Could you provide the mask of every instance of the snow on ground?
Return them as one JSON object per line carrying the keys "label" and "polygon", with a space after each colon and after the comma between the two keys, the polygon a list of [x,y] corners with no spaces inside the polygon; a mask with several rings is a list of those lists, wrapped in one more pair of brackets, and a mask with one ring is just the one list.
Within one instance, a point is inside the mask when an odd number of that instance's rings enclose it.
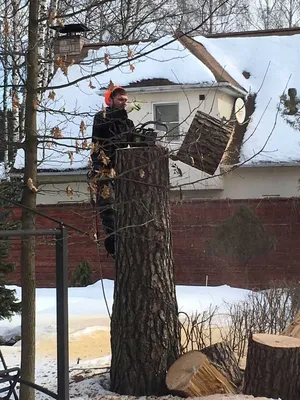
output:
{"label": "snow on ground", "polygon": [[[218,311],[221,313],[225,310],[224,302],[231,303],[244,300],[249,291],[243,289],[233,288],[226,285],[213,287],[191,286],[177,286],[176,289],[179,311],[183,311],[190,314],[196,311],[201,312],[208,310],[210,306],[215,307],[219,307]],[[85,288],[69,288],[69,317],[73,320],[77,319],[83,316],[95,316],[108,317],[102,290],[101,281],[98,282]],[[37,335],[46,334],[55,334],[56,328],[56,322],[55,318],[56,312],[56,288],[50,288],[45,289],[41,288],[36,290],[37,299],[36,303]],[[20,316],[14,316],[10,321],[6,320],[0,322],[0,335],[7,339],[13,336],[20,334],[21,324],[21,320]],[[110,312],[112,308],[114,282],[110,280],[103,280],[104,289]],[[21,288],[16,286],[10,286],[10,288],[15,289],[19,298],[21,299]]]}
{"label": "snow on ground", "polygon": [[[109,322],[100,281],[85,288],[69,288],[69,329],[70,371],[70,398],[79,400],[96,399],[109,395],[111,400],[116,399],[115,395],[108,391],[108,375],[105,370],[110,364],[110,339]],[[56,323],[55,319],[56,307],[55,289],[36,289],[37,301],[37,339],[36,354],[37,358],[36,371],[36,383],[56,392]],[[225,285],[216,287],[181,286],[176,287],[179,309],[189,314],[195,311],[201,312],[217,306],[222,313],[224,302],[231,303],[245,300],[248,294],[247,290],[232,288]],[[15,316],[9,321],[0,321],[0,336],[8,338],[20,333],[20,316]],[[2,345],[1,349],[9,367],[20,365],[21,346],[19,342],[11,347]],[[103,280],[110,311],[112,306],[113,294],[113,281]],[[212,400],[223,399],[240,399],[248,397],[225,397],[221,396],[209,398]],[[48,400],[49,397],[37,392],[35,400]],[[21,288],[15,287],[18,297],[21,298]],[[126,397],[127,400],[135,398]]]}

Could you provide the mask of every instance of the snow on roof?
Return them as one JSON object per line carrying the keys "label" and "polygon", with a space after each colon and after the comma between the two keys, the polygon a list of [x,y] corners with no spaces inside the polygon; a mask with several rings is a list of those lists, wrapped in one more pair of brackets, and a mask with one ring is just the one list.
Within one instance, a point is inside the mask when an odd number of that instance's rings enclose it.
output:
{"label": "snow on roof", "polygon": [[[76,153],[75,149],[77,140],[77,147],[81,148],[85,138],[91,138],[91,127],[95,113],[101,109],[104,102],[103,98],[98,92],[100,88],[107,87],[111,79],[117,85],[125,86],[133,82],[145,79],[158,78],[168,79],[173,82],[184,84],[215,82],[215,79],[211,71],[177,41],[170,42],[174,38],[166,37],[154,43],[145,43],[135,46],[130,46],[130,52],[128,46],[100,48],[99,50],[89,50],[88,55],[79,66],[78,64],[69,67],[67,77],[59,68],[50,84],[50,88],[46,93],[46,99],[41,105],[38,120],[39,130],[38,134],[48,136],[53,128],[57,127],[55,133],[56,137],[61,130],[64,139],[54,139],[55,144],[40,145],[38,155],[40,170],[64,170],[84,168],[88,166],[89,153],[87,149]],[[15,162],[15,169],[22,169],[24,165],[24,155],[23,150],[19,150]],[[80,131],[80,125],[83,120],[87,128],[84,138]],[[55,100],[50,100],[48,96],[52,89],[55,93]],[[105,54],[109,54],[109,65],[105,67]],[[111,67],[119,65],[115,70]],[[139,58],[135,59],[138,55],[144,55]],[[73,82],[77,83],[68,85]]]}
{"label": "snow on roof", "polygon": [[[145,43],[130,47],[131,55],[128,51],[128,46],[100,48],[99,50],[90,50],[86,59],[79,65],[70,66],[66,77],[59,68],[50,85],[55,92],[55,101],[47,98],[51,90],[46,91],[46,99],[40,107],[43,112],[39,112],[39,135],[49,135],[53,128],[61,129],[64,139],[55,139],[55,144],[40,145],[39,151],[40,169],[49,170],[64,170],[86,168],[88,164],[89,150],[75,151],[77,139],[77,149],[82,147],[83,141],[86,137],[91,137],[91,128],[94,115],[103,106],[103,97],[99,95],[99,89],[108,86],[110,79],[116,84],[125,86],[131,83],[146,79],[160,78],[184,84],[216,82],[212,72],[177,41],[169,43],[173,37],[166,37],[154,43]],[[300,90],[300,79],[298,72],[298,61],[300,57],[300,35],[287,36],[215,38],[195,37],[197,41],[201,42],[212,55],[240,85],[250,92],[257,93],[256,108],[244,137],[241,153],[241,162],[251,159],[248,163],[279,163],[300,161],[300,134],[287,124],[278,110],[280,96],[291,87]],[[23,151],[19,149],[14,168],[21,169],[24,165]],[[87,128],[83,138],[80,130],[80,125],[83,120]],[[105,66],[105,54],[109,54],[109,66]],[[246,79],[242,74],[243,70],[250,73],[250,78]],[[137,55],[146,54],[149,50],[153,52],[136,59]],[[74,85],[67,85],[75,81]]]}
{"label": "snow on roof", "polygon": [[[256,108],[248,127],[243,142],[241,156],[241,162],[249,160],[249,163],[279,163],[300,161],[300,133],[287,124],[278,108],[280,100],[280,96],[290,88],[296,88],[300,94],[299,60],[300,56],[300,34],[291,36],[275,36],[209,39],[202,37],[194,38],[204,45],[211,54],[226,70],[229,74],[247,90],[257,94],[256,103]],[[242,74],[243,70],[250,73],[250,78],[246,79]]]}

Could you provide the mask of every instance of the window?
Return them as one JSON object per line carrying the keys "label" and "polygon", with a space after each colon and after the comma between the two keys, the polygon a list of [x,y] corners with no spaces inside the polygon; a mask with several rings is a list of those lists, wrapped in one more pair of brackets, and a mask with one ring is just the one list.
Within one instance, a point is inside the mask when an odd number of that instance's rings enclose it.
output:
{"label": "window", "polygon": [[[179,139],[180,134],[179,125],[179,103],[166,103],[164,104],[154,104],[154,120],[160,122],[165,123],[168,127],[168,132],[166,138],[168,140]],[[162,128],[157,125],[156,129],[162,130]]]}

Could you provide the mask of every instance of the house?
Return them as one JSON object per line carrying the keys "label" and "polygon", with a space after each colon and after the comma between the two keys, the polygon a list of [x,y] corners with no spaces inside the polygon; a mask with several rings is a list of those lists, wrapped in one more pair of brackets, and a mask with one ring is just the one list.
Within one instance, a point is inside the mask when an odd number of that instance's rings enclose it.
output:
{"label": "house", "polygon": [[[93,116],[102,107],[104,90],[111,82],[126,87],[131,100],[141,103],[141,111],[131,111],[130,116],[136,124],[149,120],[159,119],[171,128],[172,135],[162,134],[161,142],[174,152],[178,150],[197,110],[201,110],[215,118],[233,121],[234,129],[223,159],[214,175],[209,175],[179,161],[170,161],[170,178],[173,198],[187,201],[180,209],[174,206],[174,249],[178,283],[202,284],[206,275],[212,284],[227,283],[243,286],[265,286],[274,275],[274,264],[277,272],[276,278],[295,278],[299,257],[292,257],[291,247],[299,234],[297,207],[298,183],[300,176],[300,132],[293,128],[298,114],[284,113],[282,94],[286,94],[286,100],[290,100],[293,93],[296,107],[296,91],[300,85],[297,70],[300,48],[299,29],[292,29],[259,33],[190,37],[178,32],[175,38],[166,37],[154,43],[126,44],[122,46],[83,46],[83,53],[88,55],[79,63],[70,66],[60,65],[51,83],[41,110],[39,120],[39,134],[47,140],[39,149],[39,185],[38,202],[46,210],[53,210],[54,204],[59,215],[67,217],[67,207],[73,210],[68,218],[74,218],[76,205],[89,202],[86,182],[89,154],[86,141],[91,135]],[[237,209],[239,204],[246,203],[260,215],[264,223],[276,232],[277,248],[271,255],[254,262],[249,268],[252,281],[245,284],[241,267],[231,261],[208,257],[206,241],[212,236],[212,228]],[[245,105],[246,119],[236,120],[236,103]],[[15,163],[14,174],[22,170],[24,157],[20,149]],[[104,276],[113,276],[111,263],[104,261]],[[262,266],[266,267],[263,280],[260,275]],[[92,264],[97,261],[91,256]]]}
{"label": "house", "polygon": [[[289,125],[278,108],[280,96],[290,88],[299,88],[297,69],[300,36],[298,30],[280,30],[281,37],[271,31],[268,36],[247,35],[227,37],[190,37],[177,33],[177,41],[170,37],[164,38],[155,43],[146,43],[131,45],[104,47],[89,50],[87,56],[80,63],[69,67],[67,76],[59,69],[52,81],[47,95],[51,93],[55,95],[45,100],[44,109],[47,113],[40,113],[40,134],[49,135],[52,129],[56,146],[48,142],[40,147],[39,181],[44,185],[37,202],[45,204],[68,201],[81,201],[86,199],[86,191],[83,187],[89,156],[89,150],[75,151],[85,138],[90,137],[93,114],[102,107],[104,89],[111,80],[116,84],[126,87],[130,98],[141,103],[141,110],[132,112],[130,116],[136,124],[149,120],[161,119],[172,128],[172,137],[165,138],[172,150],[178,148],[191,123],[197,109],[216,117],[230,119],[233,115],[236,98],[245,99],[249,93],[256,94],[255,109],[245,132],[237,133],[240,148],[234,160],[228,158],[212,177],[179,162],[183,177],[176,175],[176,168],[172,161],[170,171],[171,185],[175,188],[181,185],[185,199],[206,198],[228,198],[232,199],[297,196],[298,188],[300,151],[299,142],[300,134]],[[63,195],[66,183],[59,183],[73,180],[73,199]],[[23,155],[20,149],[15,165],[15,171],[23,167]],[[82,120],[86,128],[84,138],[79,130]],[[242,166],[227,174],[233,164]],[[58,197],[54,194],[60,188]],[[69,87],[73,81],[78,83]],[[59,139],[60,133],[65,139]]]}

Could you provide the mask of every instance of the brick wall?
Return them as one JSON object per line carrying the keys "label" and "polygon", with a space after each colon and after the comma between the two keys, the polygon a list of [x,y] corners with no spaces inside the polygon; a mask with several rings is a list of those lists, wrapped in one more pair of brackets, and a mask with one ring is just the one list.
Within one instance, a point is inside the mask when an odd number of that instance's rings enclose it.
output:
{"label": "brick wall", "polygon": [[[204,285],[207,276],[209,285],[217,285],[226,284],[238,287],[263,288],[268,286],[271,280],[300,280],[300,203],[297,198],[287,199],[229,200],[204,200],[172,205],[172,225],[176,280],[177,284]],[[253,259],[248,266],[248,281],[246,281],[245,267],[233,259],[226,257],[217,257],[209,254],[208,246],[216,228],[219,224],[237,211],[241,204],[246,204],[254,211],[264,224],[266,230],[276,237],[276,248],[268,253]],[[88,261],[92,269],[94,280],[114,277],[114,264],[106,256],[102,245],[99,258],[95,245],[89,237],[69,229],[69,244],[68,249],[70,278],[73,269],[82,261]],[[71,205],[40,206],[39,210],[49,216],[86,231],[91,231],[93,227],[94,214],[89,205]],[[53,238],[37,238],[36,275],[38,287],[51,287],[55,285],[55,243]],[[13,283],[20,284],[20,241],[12,240],[11,258],[16,262],[16,271],[10,278]],[[58,224],[38,216],[37,223],[39,229],[54,228]],[[18,218],[20,214],[19,210],[13,208],[14,218]]]}

